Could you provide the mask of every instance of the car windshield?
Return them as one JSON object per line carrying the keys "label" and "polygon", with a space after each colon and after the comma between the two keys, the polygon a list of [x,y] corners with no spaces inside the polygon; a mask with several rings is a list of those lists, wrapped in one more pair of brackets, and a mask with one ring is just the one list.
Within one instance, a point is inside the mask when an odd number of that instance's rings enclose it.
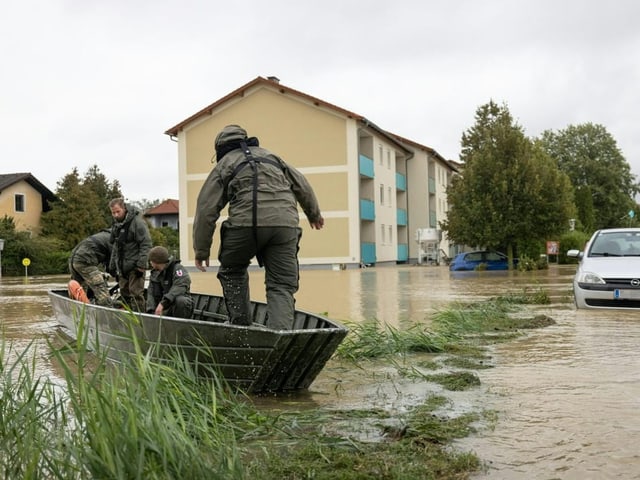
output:
{"label": "car windshield", "polygon": [[640,231],[634,231],[632,232],[612,232],[602,233],[597,236],[590,249],[589,256],[640,256]]}

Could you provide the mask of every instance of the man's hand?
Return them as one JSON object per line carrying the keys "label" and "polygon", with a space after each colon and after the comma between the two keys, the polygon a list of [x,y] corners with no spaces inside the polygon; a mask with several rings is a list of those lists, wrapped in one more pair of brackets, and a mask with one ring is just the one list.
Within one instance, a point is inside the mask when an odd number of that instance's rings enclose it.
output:
{"label": "man's hand", "polygon": [[155,315],[161,316],[163,314],[164,308],[162,304],[163,303],[159,303],[156,308],[155,311]]}
{"label": "man's hand", "polygon": [[321,215],[315,222],[310,222],[312,229],[316,229],[319,230],[323,228],[324,224],[324,219]]}
{"label": "man's hand", "polygon": [[[195,260],[195,265],[197,269],[204,272],[206,271],[206,267],[209,267],[209,258],[208,258],[203,261],[204,260]],[[204,261],[204,266],[203,264]]]}

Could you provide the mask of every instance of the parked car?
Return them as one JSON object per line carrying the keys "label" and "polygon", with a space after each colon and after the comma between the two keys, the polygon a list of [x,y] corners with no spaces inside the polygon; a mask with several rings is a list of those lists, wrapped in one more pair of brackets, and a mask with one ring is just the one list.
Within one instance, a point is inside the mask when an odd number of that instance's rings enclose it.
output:
{"label": "parked car", "polygon": [[[508,257],[501,252],[485,250],[465,252],[456,255],[449,265],[449,271],[461,271],[478,270],[482,268],[488,270],[508,270]],[[514,266],[517,266],[517,259],[514,259]],[[483,267],[479,266],[484,263]]]}
{"label": "parked car", "polygon": [[573,288],[576,308],[640,308],[640,228],[614,228],[597,230],[586,244],[584,251],[576,250],[569,250],[566,256],[580,259],[573,282]]}

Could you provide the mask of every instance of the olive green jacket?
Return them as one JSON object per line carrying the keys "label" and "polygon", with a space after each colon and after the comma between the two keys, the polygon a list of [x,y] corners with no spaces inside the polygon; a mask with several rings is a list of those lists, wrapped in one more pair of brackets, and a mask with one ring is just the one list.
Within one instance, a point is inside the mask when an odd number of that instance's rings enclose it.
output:
{"label": "olive green jacket", "polygon": [[164,308],[170,308],[175,302],[177,297],[190,294],[191,279],[189,274],[185,268],[180,264],[180,260],[171,259],[169,263],[162,271],[152,270],[150,277],[147,295],[147,312],[154,311],[158,304],[162,303]]}
{"label": "olive green jacket", "polygon": [[[252,165],[246,165],[235,172],[236,167],[247,159],[240,148],[226,154],[218,162],[205,181],[198,196],[193,229],[193,242],[196,260],[204,260],[209,258],[212,239],[217,221],[223,208],[229,204],[228,225],[248,227],[253,226],[253,215],[254,175]],[[313,190],[307,179],[296,169],[288,165],[280,158],[261,147],[249,147],[253,157],[270,159],[278,164],[259,162],[256,167],[258,177],[256,226],[295,227],[299,226],[298,202],[308,219],[312,223],[319,220],[321,213],[317,199]]]}
{"label": "olive green jacket", "polygon": [[112,252],[110,264],[110,272],[115,272],[121,276],[128,276],[133,270],[138,269],[144,270],[148,268],[148,254],[152,246],[152,242],[147,223],[140,212],[133,207],[127,204],[126,209],[127,212],[125,218],[122,222],[113,222],[111,230],[111,234]]}
{"label": "olive green jacket", "polygon": [[70,264],[87,265],[99,267],[102,266],[107,270],[109,266],[111,253],[111,245],[110,240],[111,234],[109,230],[104,230],[86,238],[77,244],[71,253],[70,260]]}

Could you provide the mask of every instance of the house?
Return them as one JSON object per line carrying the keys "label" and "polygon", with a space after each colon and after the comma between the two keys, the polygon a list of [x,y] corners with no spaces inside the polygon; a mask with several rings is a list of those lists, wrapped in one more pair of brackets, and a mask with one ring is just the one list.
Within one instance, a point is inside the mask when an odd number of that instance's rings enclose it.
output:
{"label": "house", "polygon": [[176,230],[179,230],[179,200],[173,199],[167,199],[156,206],[145,211],[144,216],[154,228],[166,227],[170,227]]}
{"label": "house", "polygon": [[[436,227],[447,211],[445,188],[454,169],[434,150],[386,131],[365,117],[284,85],[275,77],[258,77],[197,112],[164,132],[177,143],[180,202],[180,256],[187,262],[194,260],[191,235],[197,197],[203,183],[212,168],[214,137],[227,124],[237,124],[246,129],[249,135],[258,137],[261,144],[281,157],[305,175],[315,190],[325,219],[325,227],[321,232],[312,231],[302,213],[300,226],[304,229],[299,254],[300,265],[310,266],[356,267],[366,264],[391,264],[416,262],[420,257],[420,246],[415,239],[417,229]],[[212,249],[212,262],[219,245],[219,235],[215,234]],[[446,238],[440,247],[448,249]]]}
{"label": "house", "polygon": [[56,199],[54,194],[30,173],[13,173],[9,174],[0,174],[0,217],[8,216],[14,219],[17,231],[28,231],[38,234],[40,230],[40,221],[42,213],[50,210],[50,203]]}

